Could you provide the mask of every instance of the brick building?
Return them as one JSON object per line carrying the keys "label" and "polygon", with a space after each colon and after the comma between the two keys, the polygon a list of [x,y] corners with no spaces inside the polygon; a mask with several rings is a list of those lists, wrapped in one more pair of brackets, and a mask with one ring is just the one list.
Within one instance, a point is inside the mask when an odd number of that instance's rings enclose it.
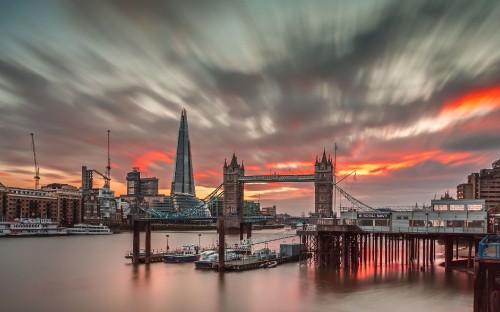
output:
{"label": "brick building", "polygon": [[0,219],[4,220],[11,221],[17,218],[47,218],[65,225],[81,222],[82,213],[81,196],[79,190],[75,187],[64,184],[52,184],[43,187],[39,190],[25,188],[7,187],[0,183]]}

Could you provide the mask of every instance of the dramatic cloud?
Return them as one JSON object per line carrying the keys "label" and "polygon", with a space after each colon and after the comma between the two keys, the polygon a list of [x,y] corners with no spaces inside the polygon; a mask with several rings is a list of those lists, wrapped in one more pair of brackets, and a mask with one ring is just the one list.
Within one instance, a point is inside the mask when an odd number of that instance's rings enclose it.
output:
{"label": "dramatic cloud", "polygon": [[[0,181],[9,186],[33,186],[33,167],[30,132],[35,133],[42,185],[53,182],[74,183],[78,181],[82,164],[104,172],[107,160],[107,129],[111,131],[112,189],[124,194],[126,173],[136,166],[149,176],[158,176],[163,193],[169,194],[181,108],[187,109],[197,192],[202,198],[221,183],[224,159],[235,153],[245,164],[247,174],[265,174],[270,172],[303,174],[312,172],[315,157],[324,151],[333,155],[333,143],[338,143],[337,160],[339,178],[357,171],[340,184],[345,190],[369,204],[390,206],[422,204],[448,190],[453,194],[457,184],[464,182],[467,174],[487,167],[500,156],[500,36],[500,3],[485,0],[473,1],[319,1],[162,1],[144,0],[82,1],[1,1],[0,22]],[[278,210],[296,214],[313,210],[313,185],[297,184],[247,185],[246,197],[266,205],[277,204]],[[345,199],[338,199],[342,206],[348,205]]]}

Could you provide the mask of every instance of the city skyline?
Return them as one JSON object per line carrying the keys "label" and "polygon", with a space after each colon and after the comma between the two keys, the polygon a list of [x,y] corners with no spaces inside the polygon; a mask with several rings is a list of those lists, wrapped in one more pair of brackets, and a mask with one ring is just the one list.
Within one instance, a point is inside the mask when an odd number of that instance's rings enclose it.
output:
{"label": "city skyline", "polygon": [[[174,168],[180,114],[184,108],[188,112],[194,176],[198,197],[202,198],[221,183],[224,159],[230,160],[233,153],[244,162],[247,175],[275,173],[313,173],[316,156],[321,156],[323,149],[333,157],[336,142],[339,179],[356,170],[356,177],[347,178],[341,185],[349,193],[372,206],[408,206],[426,203],[448,190],[455,198],[456,186],[465,182],[468,174],[490,167],[500,156],[500,40],[496,34],[500,26],[500,4],[492,1],[416,1],[402,4],[397,1],[301,2],[267,1],[222,1],[189,2],[181,1],[102,1],[93,3],[56,1],[38,2],[1,1],[0,28],[0,182],[7,186],[34,187],[34,167],[30,133],[34,133],[40,170],[40,185],[63,183],[80,186],[82,165],[104,171],[107,164],[107,129],[111,130],[111,187],[118,194],[126,194],[125,176],[134,167],[139,167],[142,175],[159,177],[160,193],[169,194]],[[247,185],[244,193],[249,200],[259,200],[263,206],[278,205],[278,212],[300,213],[314,210],[314,185],[291,184]]]}

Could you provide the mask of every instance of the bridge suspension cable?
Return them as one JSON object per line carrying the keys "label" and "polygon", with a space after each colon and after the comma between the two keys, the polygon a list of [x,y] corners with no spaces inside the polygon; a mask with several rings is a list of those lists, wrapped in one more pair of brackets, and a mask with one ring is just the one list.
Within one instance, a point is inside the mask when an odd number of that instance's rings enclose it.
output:
{"label": "bridge suspension cable", "polygon": [[368,205],[357,199],[345,191],[337,185],[335,185],[335,187],[339,192],[342,195],[349,201],[356,206],[359,210],[364,211],[377,211],[379,210]]}

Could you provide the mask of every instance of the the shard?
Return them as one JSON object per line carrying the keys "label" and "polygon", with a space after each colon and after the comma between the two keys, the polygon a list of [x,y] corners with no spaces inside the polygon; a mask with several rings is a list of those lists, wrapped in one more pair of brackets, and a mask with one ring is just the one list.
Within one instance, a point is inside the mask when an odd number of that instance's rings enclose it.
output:
{"label": "the shard", "polygon": [[182,109],[181,118],[179,129],[177,148],[176,158],[171,187],[171,195],[181,193],[196,196],[194,183],[192,161],[187,118],[187,114],[185,109]]}

